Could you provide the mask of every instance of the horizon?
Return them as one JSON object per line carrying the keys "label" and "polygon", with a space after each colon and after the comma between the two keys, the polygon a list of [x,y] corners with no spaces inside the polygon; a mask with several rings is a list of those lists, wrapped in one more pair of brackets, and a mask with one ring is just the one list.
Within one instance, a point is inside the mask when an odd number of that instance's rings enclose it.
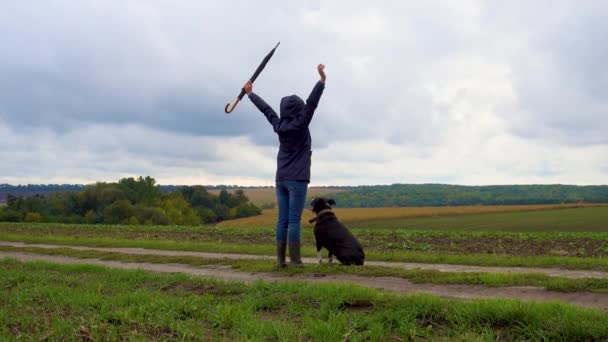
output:
{"label": "horizon", "polygon": [[[369,184],[347,185],[335,185],[337,184],[325,185],[309,184],[309,188],[342,188],[365,187],[396,186],[394,185],[444,185],[451,186],[474,187],[510,186],[575,186],[579,187],[598,186],[596,187],[608,186],[608,184],[567,184],[563,183],[543,184],[496,184],[474,185],[463,184],[441,183],[393,183],[391,184]],[[174,184],[158,183],[157,181],[156,186],[173,186],[177,187],[184,186],[198,186],[219,188],[223,187],[232,188],[274,188],[275,184],[269,185],[251,185],[253,186],[234,184]],[[36,183],[18,184],[0,183],[0,187],[5,186],[78,186],[84,186],[93,185],[97,183],[117,183],[119,180],[113,181],[100,181],[89,183]]]}

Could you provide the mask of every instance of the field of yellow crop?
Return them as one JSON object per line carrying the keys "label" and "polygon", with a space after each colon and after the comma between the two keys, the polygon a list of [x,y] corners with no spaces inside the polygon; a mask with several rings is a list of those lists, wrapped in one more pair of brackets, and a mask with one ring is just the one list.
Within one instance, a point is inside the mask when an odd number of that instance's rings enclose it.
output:
{"label": "field of yellow crop", "polygon": [[[370,222],[395,221],[400,219],[441,217],[475,215],[480,214],[505,213],[539,211],[600,206],[607,207],[606,205],[592,204],[578,204],[540,205],[512,205],[490,206],[465,206],[443,207],[402,207],[380,208],[337,208],[334,210],[341,221],[345,223],[359,223]],[[220,222],[217,226],[228,227],[270,227],[276,225],[277,209],[269,209],[263,211],[262,215],[239,219]],[[305,208],[302,218],[303,224],[308,225],[308,220],[312,218],[314,214],[309,210]]]}
{"label": "field of yellow crop", "polygon": [[[263,188],[243,189],[247,197],[254,203],[258,205],[276,204],[276,196],[274,187],[270,187],[268,188]],[[310,187],[308,190],[308,197],[317,197],[335,193],[340,192],[349,191],[345,189],[335,188]],[[219,194],[220,190],[211,190],[208,192],[215,194]],[[229,190],[230,193],[234,190]]]}

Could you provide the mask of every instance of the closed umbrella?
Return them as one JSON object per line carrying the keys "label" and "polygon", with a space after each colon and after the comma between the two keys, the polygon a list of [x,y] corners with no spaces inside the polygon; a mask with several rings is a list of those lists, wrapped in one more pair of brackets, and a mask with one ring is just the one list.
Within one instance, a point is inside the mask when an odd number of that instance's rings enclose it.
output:
{"label": "closed umbrella", "polygon": [[[250,79],[249,79],[251,83],[253,83],[259,75],[273,55],[277,47],[279,46],[280,42],[266,55],[266,56],[256,70]],[[225,113],[227,114],[231,113],[239,102],[243,97],[245,95],[245,91],[242,87],[241,91],[233,105],[230,108],[230,103],[227,103],[225,107]]]}

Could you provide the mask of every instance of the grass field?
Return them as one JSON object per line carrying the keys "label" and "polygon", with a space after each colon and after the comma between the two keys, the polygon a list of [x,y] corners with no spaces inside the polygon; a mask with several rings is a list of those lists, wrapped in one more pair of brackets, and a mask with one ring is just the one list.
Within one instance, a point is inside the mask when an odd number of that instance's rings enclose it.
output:
{"label": "grass field", "polygon": [[608,339],[608,315],[599,311],[555,303],[540,304],[506,300],[477,300],[466,302],[423,295],[406,296],[391,294],[349,285],[316,285],[273,283],[257,283],[249,286],[178,275],[160,275],[137,271],[113,270],[95,266],[69,266],[44,263],[22,263],[6,259],[0,261],[0,336],[27,340],[120,340],[124,339],[153,340],[276,340],[283,341],[306,340],[328,341],[361,340],[440,340],[475,341],[498,340],[541,340],[596,341]]}
{"label": "grass field", "polygon": [[145,254],[140,255],[101,251],[87,251],[64,248],[54,248],[18,247],[0,246],[0,251],[33,253],[37,254],[73,257],[84,259],[94,259],[129,262],[168,264],[179,264],[199,266],[228,266],[233,269],[245,272],[261,272],[293,275],[300,274],[314,275],[343,274],[371,277],[396,277],[406,279],[414,283],[435,284],[481,285],[492,287],[525,286],[541,287],[549,290],[565,292],[574,292],[587,291],[601,293],[608,293],[608,279],[596,278],[569,278],[530,273],[499,273],[477,272],[443,272],[434,270],[406,269],[382,266],[345,267],[335,264],[310,265],[306,267],[277,269],[274,260],[228,259],[213,259],[194,256],[174,256]]}
{"label": "grass field", "polygon": [[[488,225],[493,221],[498,223],[497,216],[523,215],[523,222],[537,222],[545,232],[518,232],[384,229],[352,228],[353,232],[365,247],[368,260],[382,260],[496,266],[534,266],[545,267],[554,266],[576,269],[608,269],[608,232],[554,232],[542,227],[550,216],[556,222],[569,222],[568,218],[576,217],[575,223],[571,223],[570,230],[602,230],[598,217],[606,214],[608,207],[598,207],[491,214],[464,215],[429,218],[413,218],[409,220],[420,220],[457,222],[461,219],[480,220]],[[137,247],[156,249],[183,250],[271,255],[275,253],[273,228],[200,227],[76,225],[19,223],[0,223],[0,240],[67,245]],[[302,230],[303,256],[314,256],[314,238],[310,227]],[[531,226],[534,231],[540,227]]]}
{"label": "grass field", "polygon": [[[427,295],[404,296],[348,285],[281,283],[245,285],[173,274],[163,275],[90,266],[67,266],[36,262],[23,263],[7,259],[0,261],[0,338],[34,340],[280,340],[356,341],[369,340],[444,340],[448,341],[531,340],[595,341],[608,340],[608,313],[557,303],[537,303],[508,300],[449,300]],[[383,260],[490,266],[534,266],[608,271],[608,206],[540,206],[421,208],[337,209],[337,213],[366,248],[367,260]],[[80,246],[133,247],[170,250],[219,252],[274,255],[274,213],[267,210],[264,215],[250,219],[255,223],[239,220],[208,227],[85,225],[34,223],[0,223],[0,240]],[[534,286],[562,292],[608,292],[608,280],[601,278],[568,278],[529,273],[442,272],[418,269],[410,270],[378,266],[350,267],[327,265],[281,270],[275,268],[273,260],[232,260],[182,256],[130,255],[105,251],[81,251],[65,248],[51,249],[0,246],[0,251],[99,259],[111,261],[225,267],[249,273],[257,272],[314,277],[327,274],[364,277],[392,276],[421,284],[498,287],[511,286]],[[305,256],[314,256],[312,225],[303,225],[302,236]]]}
{"label": "grass field", "polygon": [[[586,204],[566,204],[560,205],[500,206],[429,207],[383,208],[335,208],[336,215],[351,228],[372,228],[434,230],[467,230],[490,231],[608,231],[608,205]],[[224,221],[216,225],[220,227],[273,227],[276,223],[277,209],[263,210],[262,215],[240,219]],[[304,210],[302,222],[304,226],[309,225],[308,220],[314,216],[310,210]]]}
{"label": "grass field", "polygon": [[[276,190],[273,186],[272,188],[265,188],[243,189],[247,197],[254,203],[258,205],[276,204]],[[347,190],[339,188],[311,187],[307,191],[307,198],[315,197],[319,197],[334,193],[342,192]],[[209,192],[217,195],[222,190],[209,190]],[[227,190],[231,192],[235,190]]]}
{"label": "grass field", "polygon": [[[558,256],[549,254],[531,255],[516,255],[489,253],[484,254],[450,253],[437,253],[424,246],[424,251],[410,250],[379,251],[366,249],[366,259],[371,260],[414,262],[425,263],[491,266],[540,267],[558,267],[566,269],[575,269],[608,271],[608,258],[601,256],[592,257],[580,256]],[[263,244],[252,244],[221,242],[195,242],[158,239],[130,239],[105,237],[95,238],[83,238],[71,236],[47,236],[15,234],[1,234],[0,240],[30,243],[44,243],[73,246],[108,247],[133,247],[164,250],[213,252],[222,253],[242,253],[256,255],[274,255],[275,247],[272,242]],[[316,255],[314,247],[309,244],[303,246],[302,255],[311,257]],[[540,245],[551,239],[541,239],[537,241]],[[602,253],[606,253],[608,248],[604,247]]]}

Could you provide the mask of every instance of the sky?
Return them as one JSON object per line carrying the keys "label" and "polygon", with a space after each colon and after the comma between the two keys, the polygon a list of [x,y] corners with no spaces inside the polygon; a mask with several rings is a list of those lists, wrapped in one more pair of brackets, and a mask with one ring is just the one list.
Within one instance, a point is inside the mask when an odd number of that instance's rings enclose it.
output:
{"label": "sky", "polygon": [[282,96],[296,94],[305,99],[318,79],[317,63],[326,64],[327,85],[310,127],[313,143],[312,185],[353,185],[407,183],[444,183],[470,185],[507,184],[608,184],[608,43],[608,1],[474,1],[342,1],[46,0],[42,1],[0,1],[0,183],[89,183],[97,181],[116,181],[123,177],[150,175],[162,184],[205,184],[274,185],[278,140],[265,118],[246,97],[229,116],[223,113],[224,104],[232,102],[263,57],[280,40],[281,46],[254,85],[254,91],[277,110]]}

